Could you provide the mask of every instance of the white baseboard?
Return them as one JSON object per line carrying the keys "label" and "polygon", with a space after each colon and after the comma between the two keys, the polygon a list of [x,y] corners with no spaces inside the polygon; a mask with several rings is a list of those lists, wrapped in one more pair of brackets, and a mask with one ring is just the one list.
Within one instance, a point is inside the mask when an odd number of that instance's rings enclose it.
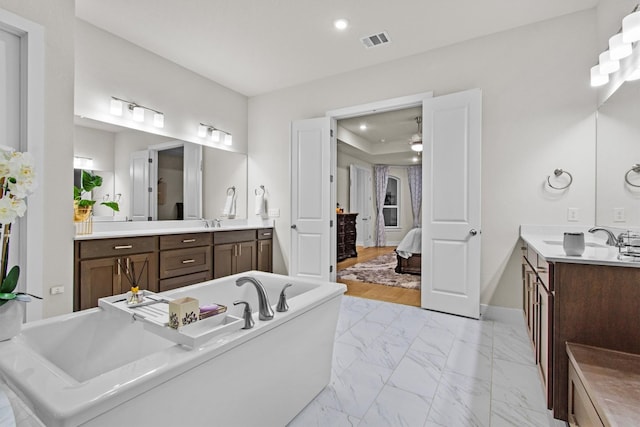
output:
{"label": "white baseboard", "polygon": [[486,320],[491,320],[498,321],[504,323],[510,324],[519,325],[523,323],[523,314],[522,309],[504,307],[481,304],[480,311],[482,318]]}

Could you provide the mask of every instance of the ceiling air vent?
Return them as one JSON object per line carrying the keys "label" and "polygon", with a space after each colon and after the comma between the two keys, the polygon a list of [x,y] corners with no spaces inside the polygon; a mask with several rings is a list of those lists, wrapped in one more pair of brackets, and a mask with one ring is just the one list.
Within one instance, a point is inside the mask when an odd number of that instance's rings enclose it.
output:
{"label": "ceiling air vent", "polygon": [[391,42],[390,38],[387,32],[383,32],[364,37],[361,40],[365,47],[370,48],[380,46]]}

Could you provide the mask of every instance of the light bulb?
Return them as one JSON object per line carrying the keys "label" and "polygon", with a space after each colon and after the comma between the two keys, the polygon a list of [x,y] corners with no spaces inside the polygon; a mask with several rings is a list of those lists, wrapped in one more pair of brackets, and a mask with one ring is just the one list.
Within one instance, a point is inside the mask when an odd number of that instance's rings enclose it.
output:
{"label": "light bulb", "polygon": [[164,115],[163,113],[155,112],[153,118],[153,122],[155,127],[162,128],[164,127]]}
{"label": "light bulb", "polygon": [[206,125],[202,124],[201,123],[198,127],[198,136],[202,138],[206,137],[208,131],[208,127]]}
{"label": "light bulb", "polygon": [[334,27],[339,30],[344,30],[348,27],[349,23],[348,20],[341,18],[343,19],[338,19],[334,21]]}
{"label": "light bulb", "polygon": [[622,37],[623,37],[622,33],[618,33],[613,36],[609,39],[609,50],[611,59],[615,60],[619,60],[631,55],[632,51],[632,47],[631,43],[625,43]]}
{"label": "light bulb", "polygon": [[144,110],[142,107],[138,106],[134,106],[132,110],[133,114],[133,120],[139,122],[143,122],[144,120]]}
{"label": "light bulb", "polygon": [[215,130],[215,128],[212,132],[211,138],[213,142],[220,142],[221,137],[221,133],[219,130]]}
{"label": "light bulb", "polygon": [[619,70],[620,64],[618,60],[614,60],[611,58],[610,51],[608,50],[603,52],[599,55],[599,64],[600,74],[610,74]]}
{"label": "light bulb", "polygon": [[640,11],[638,11],[628,15],[623,19],[622,24],[622,40],[626,43],[632,43],[640,40]]}
{"label": "light bulb", "polygon": [[230,134],[225,134],[224,140],[224,144],[228,146],[231,146],[232,144],[232,135]]}
{"label": "light bulb", "polygon": [[367,125],[363,123],[363,125],[362,123],[359,127],[359,129],[363,131],[367,129]]}
{"label": "light bulb", "polygon": [[608,83],[609,81],[609,75],[607,74],[602,74],[600,71],[600,67],[601,66],[597,65],[591,68],[591,79],[590,83],[592,87],[596,87],[604,85]]}
{"label": "light bulb", "polygon": [[121,100],[115,98],[111,98],[110,105],[110,114],[118,116],[122,116],[122,112],[123,104]]}

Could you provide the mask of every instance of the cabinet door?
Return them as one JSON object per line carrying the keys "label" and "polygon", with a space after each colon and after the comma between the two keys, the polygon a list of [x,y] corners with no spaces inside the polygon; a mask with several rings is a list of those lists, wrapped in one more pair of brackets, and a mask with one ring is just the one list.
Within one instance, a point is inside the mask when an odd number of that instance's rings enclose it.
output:
{"label": "cabinet door", "polygon": [[234,274],[235,264],[236,243],[230,243],[228,244],[220,244],[214,246],[214,279],[227,276]]}
{"label": "cabinet door", "polygon": [[552,393],[550,369],[551,361],[552,334],[550,329],[552,324],[553,300],[550,294],[538,278],[536,289],[537,297],[536,313],[538,326],[536,344],[536,358],[544,389],[548,409],[552,408]]}
{"label": "cabinet door", "polygon": [[99,298],[110,296],[120,292],[117,258],[102,258],[98,259],[80,261],[80,310],[97,307]]}
{"label": "cabinet door", "polygon": [[527,330],[531,340],[534,341],[535,317],[536,286],[536,276],[532,269],[527,265],[525,266],[524,285],[524,303],[525,319],[527,327]]}
{"label": "cabinet door", "polygon": [[255,270],[257,266],[257,241],[252,241],[250,242],[242,242],[237,244],[238,249],[236,253],[236,260],[234,273],[239,273],[247,271]]}
{"label": "cabinet door", "polygon": [[272,240],[258,240],[257,261],[257,270],[267,272],[272,272]]}

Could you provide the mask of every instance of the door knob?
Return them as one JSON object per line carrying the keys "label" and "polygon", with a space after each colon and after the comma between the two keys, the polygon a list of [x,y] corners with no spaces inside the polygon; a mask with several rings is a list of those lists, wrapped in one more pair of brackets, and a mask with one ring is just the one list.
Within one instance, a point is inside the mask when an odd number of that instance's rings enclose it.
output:
{"label": "door knob", "polygon": [[469,232],[470,235],[473,236],[474,236],[478,234],[478,231],[474,229],[471,229]]}
{"label": "door knob", "polygon": [[291,224],[291,229],[297,229],[297,227],[294,223],[292,226]]}

